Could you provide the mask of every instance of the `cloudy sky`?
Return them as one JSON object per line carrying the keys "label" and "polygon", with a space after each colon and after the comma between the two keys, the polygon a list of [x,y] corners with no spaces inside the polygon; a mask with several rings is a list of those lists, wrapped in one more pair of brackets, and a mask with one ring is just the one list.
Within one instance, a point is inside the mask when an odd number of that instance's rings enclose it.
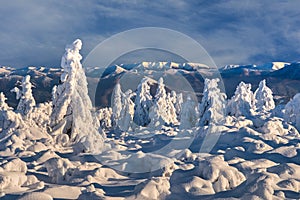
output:
{"label": "cloudy sky", "polygon": [[0,65],[19,67],[34,65],[35,66],[59,66],[61,55],[63,54],[65,45],[80,37],[84,44],[82,51],[84,57],[100,42],[120,32],[139,27],[164,27],[184,33],[199,42],[207,51],[219,67],[227,64],[259,64],[274,61],[282,61],[291,62],[300,60],[300,2],[291,0],[263,0],[235,0],[228,1],[206,0],[191,0],[187,1],[177,0],[152,1],[124,0],[113,0],[107,1],[89,0],[85,1],[81,0],[64,1],[60,0],[37,1],[29,0],[23,1],[17,0],[1,1],[0,14],[1,25],[0,36]]}

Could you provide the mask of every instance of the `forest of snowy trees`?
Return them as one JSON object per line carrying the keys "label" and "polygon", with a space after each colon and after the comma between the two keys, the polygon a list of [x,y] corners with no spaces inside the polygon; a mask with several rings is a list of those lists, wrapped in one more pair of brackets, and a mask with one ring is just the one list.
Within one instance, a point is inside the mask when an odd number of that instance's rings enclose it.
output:
{"label": "forest of snowy trees", "polygon": [[[261,81],[258,88],[253,92],[250,85],[242,82],[237,86],[235,93],[229,100],[219,88],[220,79],[206,79],[202,99],[200,103],[191,96],[173,91],[167,92],[163,77],[159,78],[155,95],[151,95],[150,90],[151,86],[147,77],[143,78],[135,91],[122,91],[122,85],[117,82],[112,95],[112,107],[94,110],[88,94],[86,77],[81,62],[82,57],[79,53],[82,44],[80,40],[75,40],[72,45],[66,47],[66,51],[62,58],[61,65],[64,71],[61,77],[61,84],[53,87],[51,102],[41,103],[37,105],[32,94],[29,74],[23,78],[21,88],[13,88],[19,103],[16,110],[7,105],[5,95],[1,92],[0,99],[0,122],[1,132],[13,132],[12,129],[23,128],[32,124],[51,136],[53,141],[63,146],[75,146],[78,152],[100,152],[109,147],[104,145],[105,132],[111,130],[132,131],[137,127],[142,126],[157,129],[166,126],[179,127],[179,129],[188,129],[193,127],[224,124],[228,115],[232,119],[242,117],[250,118],[254,116],[269,116],[274,115],[276,109],[271,89],[267,87],[265,79]],[[282,112],[285,120],[300,129],[300,97],[298,93],[285,107]]]}

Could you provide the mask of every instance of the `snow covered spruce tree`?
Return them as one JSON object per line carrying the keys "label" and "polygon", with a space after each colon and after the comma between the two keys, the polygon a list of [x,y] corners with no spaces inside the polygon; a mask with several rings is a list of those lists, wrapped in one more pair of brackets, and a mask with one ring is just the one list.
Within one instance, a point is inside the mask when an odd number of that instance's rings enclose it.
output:
{"label": "snow covered spruce tree", "polygon": [[149,112],[150,108],[152,105],[152,97],[150,93],[150,87],[148,83],[148,78],[144,77],[146,78],[143,78],[138,86],[135,100],[135,104],[134,121],[137,125],[144,126],[148,125],[150,123]]}
{"label": "snow covered spruce tree", "polygon": [[183,95],[184,94],[180,93],[176,95],[176,101],[174,105],[175,105],[176,113],[178,117],[178,119],[180,119],[180,115],[182,107],[183,101]]}
{"label": "snow covered spruce tree", "polygon": [[223,120],[224,120],[226,103],[226,94],[222,93],[218,87],[218,82],[221,81],[218,78],[214,79],[205,79],[205,83],[204,87],[203,96],[199,109],[200,117],[200,126],[203,126],[213,124],[217,125],[222,124]]}
{"label": "snow covered spruce tree", "polygon": [[119,126],[119,122],[121,119],[121,114],[123,105],[122,104],[122,98],[124,95],[121,89],[120,83],[117,83],[114,89],[112,97],[112,111],[113,123],[115,127],[117,127]]}
{"label": "snow covered spruce tree", "polygon": [[96,116],[98,120],[100,123],[101,128],[104,129],[108,129],[112,127],[112,121],[111,123],[112,115],[112,108],[110,107],[108,108],[104,108],[97,110]]}
{"label": "snow covered spruce tree", "polygon": [[[174,102],[176,103],[176,94],[175,92],[175,96],[171,96],[170,92],[169,94],[168,92],[166,101],[167,103],[167,113],[169,124],[174,124],[178,123],[177,117],[176,110]],[[174,92],[173,90],[172,92]]]}
{"label": "snow covered spruce tree", "polygon": [[32,85],[30,81],[30,76],[28,75],[22,79],[22,90],[17,89],[16,87],[10,91],[15,92],[16,92],[16,98],[19,99],[20,99],[17,108],[17,110],[24,116],[32,112],[33,108],[37,105],[36,104],[35,100],[32,94]]}
{"label": "snow covered spruce tree", "polygon": [[275,103],[273,99],[273,95],[272,90],[268,87],[266,85],[266,80],[262,80],[259,84],[259,86],[255,92],[254,94],[256,111],[259,113],[265,113],[270,111],[274,109],[275,107]]}
{"label": "snow covered spruce tree", "polygon": [[61,60],[61,66],[64,71],[60,79],[62,84],[53,88],[53,110],[51,116],[51,125],[53,129],[52,135],[58,135],[58,138],[64,138],[65,142],[67,137],[69,141],[67,143],[70,145],[74,145],[74,150],[77,152],[87,152],[98,153],[104,150],[104,138],[99,132],[100,126],[98,120],[92,115],[92,104],[88,95],[87,80],[84,71],[80,62],[82,58],[79,52],[82,46],[82,41],[78,39],[66,47],[66,51]]}
{"label": "snow covered spruce tree", "polygon": [[165,89],[165,85],[163,81],[163,80],[162,76],[158,81],[158,87],[156,93],[153,107],[151,110],[151,125],[157,124],[158,126],[158,121],[160,125],[161,125],[173,123],[177,122],[177,118],[175,109],[174,105],[170,96],[170,94],[167,94]]}
{"label": "snow covered spruce tree", "polygon": [[6,102],[7,98],[5,97],[4,93],[1,92],[0,95],[0,138],[5,137],[7,138],[8,137],[12,134],[18,129],[24,128],[25,126],[25,124],[22,118],[20,113],[15,113],[13,110],[13,108],[9,107],[7,103]]}
{"label": "snow covered spruce tree", "polygon": [[1,92],[0,95],[0,110],[12,110],[12,108],[8,106],[8,104],[6,102],[7,98],[5,96],[3,92]]}
{"label": "snow covered spruce tree", "polygon": [[252,115],[255,109],[254,106],[254,95],[252,91],[251,90],[251,84],[246,84],[243,82],[241,82],[237,87],[234,96],[228,101],[227,106],[227,112],[228,114],[236,117],[243,116],[248,117]]}
{"label": "snow covered spruce tree", "polygon": [[199,116],[198,107],[196,102],[192,100],[191,96],[189,95],[187,98],[187,100],[183,102],[181,111],[180,116],[180,124],[179,128],[182,129],[188,129],[193,127],[197,125],[199,118],[198,118]]}
{"label": "snow covered spruce tree", "polygon": [[286,121],[292,123],[300,132],[300,92],[293,97],[293,99],[288,102],[285,107],[284,118]]}
{"label": "snow covered spruce tree", "polygon": [[129,89],[129,90],[122,94],[123,95],[122,99],[122,103],[123,107],[121,111],[120,116],[119,127],[124,131],[128,131],[131,126],[132,120],[133,122],[134,110],[134,104],[132,100],[130,99],[136,94],[133,92]]}

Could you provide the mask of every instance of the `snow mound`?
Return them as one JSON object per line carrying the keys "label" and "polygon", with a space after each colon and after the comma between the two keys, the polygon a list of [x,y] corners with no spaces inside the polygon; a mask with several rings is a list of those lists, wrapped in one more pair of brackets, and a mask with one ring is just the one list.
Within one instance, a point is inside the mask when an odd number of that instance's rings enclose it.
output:
{"label": "snow mound", "polygon": [[170,184],[168,179],[163,177],[154,177],[141,183],[135,187],[134,191],[135,195],[127,199],[135,199],[137,200],[142,199],[148,200],[165,199],[166,196],[170,194],[169,188],[170,190]]}
{"label": "snow mound", "polygon": [[170,179],[171,184],[176,186],[173,190],[184,191],[187,193],[192,192],[196,195],[212,194],[224,191],[230,190],[238,186],[247,179],[240,171],[235,168],[231,166],[229,166],[222,156],[212,156],[200,161],[198,166],[196,166],[192,169],[188,170],[183,170],[179,169],[174,171]]}
{"label": "snow mound", "polygon": [[52,196],[48,195],[47,193],[39,192],[31,192],[33,193],[28,193],[20,197],[19,200],[53,200]]}

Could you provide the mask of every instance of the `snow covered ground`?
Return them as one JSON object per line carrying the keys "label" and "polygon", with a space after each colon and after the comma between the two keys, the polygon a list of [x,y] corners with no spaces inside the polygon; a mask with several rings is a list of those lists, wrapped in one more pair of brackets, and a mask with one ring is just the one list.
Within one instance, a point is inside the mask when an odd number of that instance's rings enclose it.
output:
{"label": "snow covered ground", "polygon": [[[300,94],[295,95],[287,104],[275,104],[272,91],[268,86],[268,81],[261,79],[256,90],[252,90],[252,84],[240,82],[231,98],[228,98],[222,89],[220,79],[205,79],[202,98],[199,103],[195,94],[183,93],[170,89],[163,76],[154,79],[143,77],[136,88],[125,91],[121,81],[115,84],[111,99],[111,107],[96,109],[92,107],[92,102],[88,94],[87,79],[82,67],[80,51],[82,43],[79,39],[67,47],[62,59],[63,72],[60,77],[60,84],[52,88],[52,98],[50,102],[36,103],[32,90],[31,76],[24,76],[20,88],[9,88],[16,93],[18,104],[15,110],[7,104],[7,99],[4,93],[0,93],[0,196],[4,199],[152,199],[300,199]],[[270,66],[260,67],[259,71],[271,70],[278,71],[285,69],[286,63],[274,63]],[[180,67],[174,63],[163,63],[162,67],[169,65],[169,69]],[[185,64],[185,70],[191,70],[195,64]],[[126,67],[112,69],[123,74]],[[237,70],[238,66],[230,66],[225,70]],[[9,75],[10,69],[0,71]]]}

